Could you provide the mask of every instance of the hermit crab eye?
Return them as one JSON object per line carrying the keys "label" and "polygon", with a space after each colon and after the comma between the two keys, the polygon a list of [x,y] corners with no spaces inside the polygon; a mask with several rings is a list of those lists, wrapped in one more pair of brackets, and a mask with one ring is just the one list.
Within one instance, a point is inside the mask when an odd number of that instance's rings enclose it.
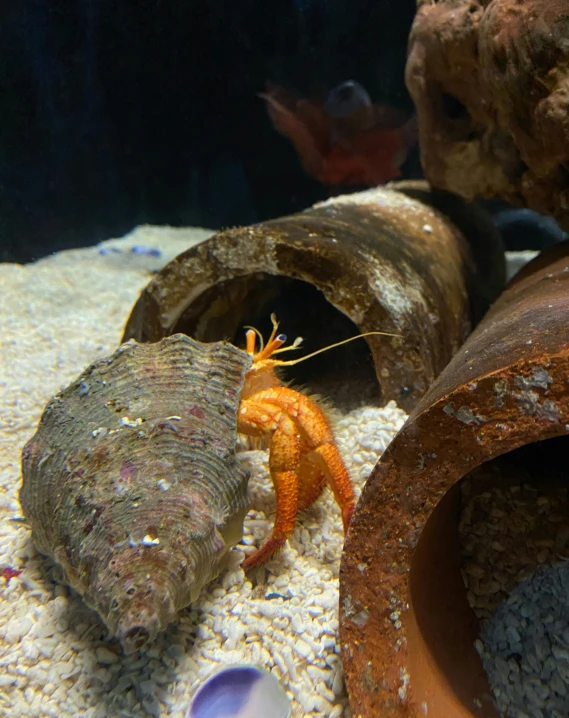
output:
{"label": "hermit crab eye", "polygon": [[287,335],[285,334],[280,334],[276,337],[277,341],[284,343],[287,341]]}

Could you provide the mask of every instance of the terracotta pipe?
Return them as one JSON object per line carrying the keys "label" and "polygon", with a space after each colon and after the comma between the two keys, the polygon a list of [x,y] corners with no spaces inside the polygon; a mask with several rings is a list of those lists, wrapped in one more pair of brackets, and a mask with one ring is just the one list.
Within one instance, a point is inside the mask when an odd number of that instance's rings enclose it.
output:
{"label": "terracotta pipe", "polygon": [[568,433],[569,418],[569,241],[548,251],[526,266],[514,279],[428,391],[373,470],[360,499],[347,538],[340,573],[340,631],[344,668],[353,716],[360,716],[452,718],[495,715],[482,665],[473,645],[477,627],[467,603],[459,569],[457,501],[454,492],[446,493],[477,465],[528,444]]}
{"label": "terracotta pipe", "polygon": [[[379,331],[395,333],[401,337],[369,337],[371,386],[375,375],[380,385],[383,403],[393,399],[408,410],[414,406],[468,335],[472,327],[503,288],[505,273],[503,247],[488,217],[448,192],[432,192],[424,182],[406,182],[330,200],[296,214],[252,226],[224,230],[178,256],[157,274],[142,293],[126,325],[123,340],[153,341],[180,331],[204,342],[228,338],[240,344],[244,323],[270,330],[269,315],[275,310],[287,335],[306,337],[306,350],[313,350],[360,332]],[[336,384],[355,372],[363,376],[359,354],[352,357],[337,371]],[[327,372],[332,358],[328,353],[321,364],[309,363],[315,374]],[[341,356],[348,358],[355,344],[342,349]],[[366,350],[364,341],[355,343]]]}

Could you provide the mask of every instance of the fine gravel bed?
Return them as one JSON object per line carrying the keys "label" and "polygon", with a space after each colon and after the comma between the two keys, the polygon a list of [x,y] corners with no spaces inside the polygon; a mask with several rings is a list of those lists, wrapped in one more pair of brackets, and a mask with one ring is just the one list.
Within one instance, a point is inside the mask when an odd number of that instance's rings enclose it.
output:
{"label": "fine gravel bed", "polygon": [[[248,514],[242,543],[230,553],[228,568],[157,641],[132,656],[124,657],[116,640],[108,640],[103,626],[77,595],[58,582],[58,569],[35,551],[18,502],[20,449],[32,435],[47,400],[91,362],[113,352],[119,342],[124,322],[140,290],[163,263],[196,241],[209,235],[205,230],[175,230],[143,227],[123,240],[113,240],[98,247],[63,252],[30,265],[0,265],[0,310],[3,325],[0,387],[0,714],[6,718],[47,716],[93,718],[182,718],[191,696],[201,682],[222,665],[250,661],[265,666],[278,676],[291,696],[296,716],[336,718],[349,717],[338,646],[338,575],[343,536],[339,511],[329,490],[301,516],[292,540],[279,555],[246,577],[238,564],[267,537],[274,517],[274,493],[268,476],[266,451],[246,451],[241,455],[253,468],[251,491],[253,510]],[[333,418],[339,444],[358,493],[375,462],[407,416],[392,403],[384,408],[359,409]]]}
{"label": "fine gravel bed", "polygon": [[520,718],[566,718],[569,712],[569,565],[565,563],[540,569],[531,577],[519,584],[486,624],[476,645],[489,675],[497,704],[504,715]]}
{"label": "fine gravel bed", "polygon": [[[557,454],[541,454],[537,464],[526,451],[481,466],[462,481],[462,509],[459,531],[463,561],[462,570],[469,604],[481,622],[481,632],[475,646],[482,658],[500,715],[516,718],[558,718],[569,715],[569,548],[569,518],[568,483],[565,475],[555,468]],[[560,444],[545,443],[539,450],[559,451]]]}

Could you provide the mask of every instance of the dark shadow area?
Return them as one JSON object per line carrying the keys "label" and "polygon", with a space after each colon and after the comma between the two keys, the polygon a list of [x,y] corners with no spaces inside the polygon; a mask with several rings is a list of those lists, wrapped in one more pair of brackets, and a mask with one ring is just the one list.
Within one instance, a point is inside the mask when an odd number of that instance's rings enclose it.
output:
{"label": "dark shadow area", "polygon": [[[202,341],[215,341],[227,339],[238,346],[245,346],[245,326],[252,326],[258,329],[266,340],[272,331],[270,316],[274,312],[279,322],[279,331],[286,334],[290,345],[299,336],[303,337],[302,347],[281,355],[282,360],[295,359],[358,334],[358,327],[346,316],[329,303],[320,291],[307,282],[282,276],[257,273],[220,283],[203,293],[193,302],[173,328],[172,333],[181,332]],[[380,404],[381,394],[371,353],[366,341],[362,338],[318,355],[296,365],[281,370],[283,379],[330,400],[334,406],[347,410],[368,404]]]}
{"label": "dark shadow area", "polygon": [[530,209],[516,207],[500,199],[481,200],[477,203],[491,214],[494,222],[501,234],[506,249],[510,251],[537,250],[542,250],[565,241],[569,236],[563,231],[552,217],[542,215]]}

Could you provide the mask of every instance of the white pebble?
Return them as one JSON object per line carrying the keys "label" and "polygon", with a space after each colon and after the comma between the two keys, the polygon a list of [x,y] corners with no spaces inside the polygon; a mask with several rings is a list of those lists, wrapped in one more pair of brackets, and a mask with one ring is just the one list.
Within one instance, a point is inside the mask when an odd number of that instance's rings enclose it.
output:
{"label": "white pebble", "polygon": [[104,646],[99,646],[96,651],[96,657],[98,662],[102,664],[107,665],[115,663],[118,661],[118,657],[116,653],[112,651],[108,648]]}
{"label": "white pebble", "polygon": [[325,716],[329,716],[332,711],[332,705],[327,699],[320,695],[316,695],[318,696],[314,696],[312,706],[313,706],[312,710],[315,710],[321,713]]}
{"label": "white pebble", "polygon": [[291,626],[293,630],[296,634],[303,634],[306,629],[306,625],[302,618],[300,613],[294,613],[291,618]]}
{"label": "white pebble", "polygon": [[289,577],[285,574],[281,574],[275,579],[274,584],[276,588],[285,588],[289,586],[290,581]]}
{"label": "white pebble", "polygon": [[296,639],[292,647],[299,655],[308,660],[311,660],[314,656],[313,652],[309,645],[305,641],[301,639]]}
{"label": "white pebble", "polygon": [[338,596],[336,591],[327,590],[315,598],[315,605],[328,610],[332,610],[336,608],[338,603]]}
{"label": "white pebble", "polygon": [[5,634],[5,640],[9,645],[17,642],[29,632],[33,625],[33,621],[30,617],[24,616],[25,617],[16,618],[9,620],[7,630]]}

